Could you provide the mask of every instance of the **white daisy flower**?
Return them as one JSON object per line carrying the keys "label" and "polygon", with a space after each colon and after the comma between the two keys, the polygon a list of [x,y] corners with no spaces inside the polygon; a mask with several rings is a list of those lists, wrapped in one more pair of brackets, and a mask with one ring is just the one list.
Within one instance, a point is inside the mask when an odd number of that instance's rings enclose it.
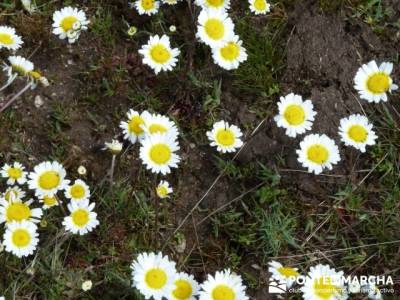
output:
{"label": "white daisy flower", "polygon": [[285,283],[289,289],[300,275],[297,268],[287,267],[285,267],[280,263],[276,261],[272,261],[268,263],[269,265],[268,271],[272,274],[271,277],[280,283]]}
{"label": "white daisy flower", "polygon": [[178,273],[175,279],[174,284],[174,288],[172,292],[171,291],[170,299],[173,300],[196,300],[199,292],[200,288],[199,284],[195,280],[193,276],[185,273]]}
{"label": "white daisy flower", "polygon": [[207,280],[201,284],[201,290],[199,294],[199,300],[248,300],[249,298],[245,292],[246,287],[243,285],[241,277],[235,274],[232,274],[229,269],[221,272],[216,272],[215,276],[208,275]]}
{"label": "white daisy flower", "polygon": [[55,161],[52,162],[48,161],[39,164],[34,167],[34,171],[28,175],[29,179],[28,184],[30,189],[35,190],[36,196],[40,197],[47,196],[51,196],[55,195],[59,191],[65,189],[69,183],[69,181],[65,179],[66,172],[63,166],[59,163]]}
{"label": "white daisy flower", "polygon": [[5,194],[4,192],[3,196],[6,201],[11,201],[15,199],[19,199],[20,200],[24,198],[25,196],[25,191],[24,191],[17,186],[13,186],[6,189]]}
{"label": "white daisy flower", "polygon": [[103,150],[107,150],[111,152],[114,155],[116,155],[120,153],[123,147],[123,144],[117,140],[114,140],[114,139],[110,142],[106,142],[104,147]]}
{"label": "white daisy flower", "polygon": [[7,178],[7,184],[9,185],[13,185],[16,183],[21,185],[25,183],[26,181],[26,176],[25,167],[21,164],[18,162],[14,162],[12,165],[6,164],[3,167],[0,172],[0,174],[3,178]]}
{"label": "white daisy flower", "polygon": [[15,255],[20,258],[26,256],[33,254],[36,249],[38,242],[39,242],[37,230],[37,226],[33,223],[28,221],[24,221],[20,222],[13,222],[7,225],[4,235],[4,241],[5,251],[9,252]]}
{"label": "white daisy flower", "polygon": [[137,0],[135,3],[136,10],[137,10],[140,15],[145,15],[143,14],[149,15],[149,16],[157,13],[159,9],[160,3],[159,5],[159,1],[153,0]]}
{"label": "white daisy flower", "polygon": [[340,119],[339,135],[346,146],[352,146],[361,151],[365,153],[367,145],[374,145],[377,138],[376,134],[373,130],[373,125],[369,122],[367,117],[357,114],[351,115],[347,118]]}
{"label": "white daisy flower", "polygon": [[124,138],[129,141],[133,144],[139,139],[140,140],[144,138],[145,137],[145,133],[142,127],[143,124],[144,126],[144,118],[150,118],[150,113],[146,111],[144,111],[140,114],[136,111],[132,109],[131,108],[127,114],[128,120],[126,121],[122,121],[120,124],[120,128],[123,130]]}
{"label": "white daisy flower", "polygon": [[160,36],[156,35],[155,36],[151,36],[147,44],[142,46],[142,47],[138,52],[143,55],[143,63],[147,65],[153,69],[157,75],[160,71],[171,71],[175,67],[178,60],[177,57],[180,53],[180,50],[177,48],[171,48],[170,41],[169,37],[165,35]]}
{"label": "white daisy flower", "polygon": [[219,47],[223,47],[226,43],[228,41],[232,39],[234,35],[234,25],[232,21],[226,13],[220,11],[212,10],[202,10],[198,18],[197,34],[196,35],[201,41],[208,45],[212,48]]}
{"label": "white daisy flower", "polygon": [[25,10],[29,12],[31,14],[32,14],[37,11],[38,7],[37,9],[36,3],[32,3],[32,0],[21,0],[21,2]]}
{"label": "white daisy flower", "polygon": [[0,49],[5,48],[9,50],[14,50],[14,51],[20,48],[23,43],[21,37],[17,35],[15,29],[11,27],[5,26],[0,26]]}
{"label": "white daisy flower", "polygon": [[242,134],[241,130],[235,125],[229,125],[229,123],[224,121],[221,121],[214,123],[212,130],[207,132],[207,136],[211,143],[209,144],[212,146],[216,146],[218,151],[223,153],[230,152],[234,152],[243,145],[241,138]]}
{"label": "white daisy flower", "polygon": [[179,1],[182,1],[180,0],[162,0],[162,1],[164,4],[173,5],[177,4]]}
{"label": "white daisy flower", "polygon": [[274,119],[276,122],[278,127],[286,128],[286,134],[290,137],[295,137],[299,134],[302,134],[311,129],[316,113],[313,109],[314,108],[311,100],[303,101],[301,96],[292,93],[288,95],[280,98],[280,102],[278,102],[278,107],[279,113]]}
{"label": "white daisy flower", "polygon": [[74,43],[79,37],[82,30],[87,30],[89,22],[84,11],[80,10],[76,8],[68,7],[64,7],[59,11],[55,11],[53,15],[53,34],[57,35],[61,39],[66,39],[67,37],[69,43]]}
{"label": "white daisy flower", "polygon": [[91,194],[89,186],[82,180],[81,179],[77,179],[74,183],[69,186],[66,187],[65,192],[65,197],[71,200],[75,201],[79,201],[89,199]]}
{"label": "white daisy flower", "polygon": [[207,10],[216,10],[225,11],[229,9],[230,7],[230,0],[195,0],[195,4],[201,7],[202,9]]}
{"label": "white daisy flower", "polygon": [[250,8],[251,12],[252,12],[257,15],[269,13],[271,9],[271,5],[265,0],[249,0]]}
{"label": "white daisy flower", "polygon": [[369,102],[373,102],[377,103],[381,101],[388,101],[387,92],[391,93],[393,91],[398,89],[398,85],[394,84],[392,79],[390,76],[393,69],[393,64],[388,62],[384,62],[378,67],[376,61],[372,61],[367,64],[364,64],[358,71],[354,79],[355,84],[355,88],[358,92],[361,98]]}
{"label": "white daisy flower", "polygon": [[325,168],[332,170],[333,164],[337,164],[340,160],[339,150],[335,142],[326,135],[311,134],[306,136],[300,144],[300,149],[295,151],[298,155],[298,160],[302,165],[303,167],[308,168],[308,172],[318,174],[320,174],[323,170]]}
{"label": "white daisy flower", "polygon": [[214,61],[217,64],[221,67],[227,70],[237,69],[241,63],[247,60],[247,54],[246,49],[242,46],[242,42],[236,34],[232,38],[228,39],[222,47],[216,47],[212,49],[212,53]]}
{"label": "white daisy flower", "polygon": [[156,189],[156,192],[159,198],[164,199],[164,198],[168,198],[169,196],[173,191],[173,190],[170,186],[168,182],[164,180],[162,180],[159,184]]}
{"label": "white daisy flower", "polygon": [[176,126],[174,122],[169,119],[168,117],[158,114],[147,114],[143,116],[144,123],[141,127],[146,133],[148,135],[157,134],[155,133],[164,134],[169,134],[171,138],[172,137],[177,138],[179,134]]}
{"label": "white daisy flower", "polygon": [[92,231],[93,229],[99,225],[99,221],[97,219],[97,214],[93,210],[95,206],[95,203],[89,203],[88,199],[80,201],[73,201],[68,204],[68,210],[70,211],[70,215],[64,218],[63,225],[65,226],[65,230],[73,233],[74,234],[84,235],[85,234]]}
{"label": "white daisy flower", "polygon": [[139,254],[136,260],[131,265],[132,272],[133,286],[140,291],[141,294],[147,299],[161,300],[165,297],[169,296],[176,286],[174,284],[176,276],[175,262],[169,260],[167,256],[163,256],[160,252],[156,254],[151,252],[152,253],[143,253]]}
{"label": "white daisy flower", "polygon": [[12,222],[21,222],[25,220],[36,223],[39,222],[43,214],[41,208],[35,208],[31,209],[30,206],[33,202],[33,199],[25,202],[19,199],[13,199],[9,201],[4,199],[0,199],[0,223],[6,223],[8,224]]}
{"label": "white daisy flower", "polygon": [[180,148],[175,138],[167,134],[161,134],[157,133],[150,136],[143,141],[140,150],[140,157],[142,161],[146,166],[146,168],[150,170],[154,173],[161,173],[165,175],[171,172],[171,168],[177,168],[180,158],[175,152],[179,150]]}
{"label": "white daisy flower", "polygon": [[8,57],[9,65],[5,64],[4,63],[3,69],[7,74],[8,79],[7,82],[0,90],[2,90],[11,84],[16,78],[20,76],[21,77],[29,76],[33,71],[34,73],[34,67],[33,63],[26,59],[20,56],[10,56]]}
{"label": "white daisy flower", "polygon": [[55,195],[53,196],[44,196],[39,199],[39,202],[43,204],[42,208],[45,210],[46,210],[52,207],[57,206],[59,205],[59,201]]}
{"label": "white daisy flower", "polygon": [[303,300],[344,300],[348,298],[347,292],[342,280],[341,279],[343,275],[342,271],[338,272],[326,265],[319,264],[319,265],[310,268],[310,270],[305,280],[304,286],[300,289],[303,293]]}

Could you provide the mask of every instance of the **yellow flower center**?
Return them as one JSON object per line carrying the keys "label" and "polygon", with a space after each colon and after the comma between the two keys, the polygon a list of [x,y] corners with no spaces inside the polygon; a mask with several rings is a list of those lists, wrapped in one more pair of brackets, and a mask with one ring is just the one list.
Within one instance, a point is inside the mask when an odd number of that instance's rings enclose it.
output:
{"label": "yellow flower center", "polygon": [[23,76],[25,76],[27,74],[27,70],[23,67],[22,66],[13,64],[12,66],[12,70],[16,73],[18,73],[18,75]]}
{"label": "yellow flower center", "polygon": [[84,197],[85,195],[85,190],[83,186],[79,184],[74,184],[70,189],[70,193],[72,197],[72,198],[76,199],[80,199]]}
{"label": "yellow flower center", "polygon": [[161,198],[165,198],[168,194],[168,191],[166,187],[164,186],[159,186],[156,191],[158,196]]}
{"label": "yellow flower center", "polygon": [[31,240],[31,236],[29,232],[25,229],[16,229],[12,234],[12,241],[15,246],[19,248],[21,248],[25,247],[29,245]]}
{"label": "yellow flower center", "polygon": [[31,71],[27,73],[32,77],[32,78],[37,80],[41,78],[42,76],[40,72],[35,71]]}
{"label": "yellow flower center", "polygon": [[175,288],[172,293],[175,298],[179,300],[187,300],[191,297],[193,292],[191,284],[186,280],[179,279],[181,280],[175,280]]}
{"label": "yellow flower center", "polygon": [[254,3],[254,7],[255,7],[257,11],[265,11],[267,7],[267,3],[266,0],[255,0]]}
{"label": "yellow flower center", "polygon": [[166,163],[170,160],[171,156],[171,151],[169,147],[167,145],[163,144],[155,144],[157,145],[153,145],[150,150],[150,159],[155,163],[159,165],[165,164]]}
{"label": "yellow flower center", "polygon": [[148,286],[153,289],[160,289],[164,287],[167,282],[167,275],[165,271],[159,268],[153,268],[148,271],[145,276],[145,281]]}
{"label": "yellow flower center", "polygon": [[299,274],[294,268],[286,267],[281,267],[277,269],[279,273],[285,277],[295,277],[299,276]]}
{"label": "yellow flower center", "polygon": [[225,31],[224,25],[223,22],[218,19],[214,18],[209,18],[211,19],[207,20],[204,26],[206,32],[209,37],[214,40],[219,40],[223,38]]}
{"label": "yellow flower center", "polygon": [[285,110],[283,115],[286,121],[291,125],[296,126],[302,124],[305,120],[305,113],[303,108],[299,105],[292,104],[294,105],[289,105]]}
{"label": "yellow flower center", "polygon": [[384,73],[376,73],[369,77],[367,82],[367,86],[369,91],[375,94],[380,94],[388,91],[390,87],[390,77]]}
{"label": "yellow flower center", "polygon": [[39,187],[45,190],[50,190],[56,188],[60,183],[60,177],[58,172],[52,171],[45,171],[39,178]]}
{"label": "yellow flower center", "polygon": [[221,129],[217,132],[216,136],[216,140],[218,144],[225,146],[232,146],[235,142],[235,136],[233,132],[229,129]]}
{"label": "yellow flower center", "polygon": [[43,199],[43,203],[48,206],[50,207],[56,205],[57,203],[57,199],[55,197],[51,197],[45,196]]}
{"label": "yellow flower center", "polygon": [[206,0],[206,1],[208,5],[209,6],[218,8],[223,6],[224,2],[224,0]]}
{"label": "yellow flower center", "polygon": [[332,282],[331,278],[327,277],[321,277],[314,280],[314,290],[315,294],[319,297],[319,299],[327,300],[332,299],[333,296],[337,295],[340,290],[340,288],[332,283]]}
{"label": "yellow flower center", "polygon": [[31,211],[28,205],[25,204],[21,202],[15,202],[10,204],[7,208],[6,215],[7,222],[15,221],[20,222],[20,221],[29,219],[31,215]]}
{"label": "yellow flower center", "polygon": [[75,211],[71,215],[73,223],[78,227],[84,227],[89,221],[89,214],[87,210],[81,209],[79,209]]}
{"label": "yellow flower center", "polygon": [[128,128],[129,132],[136,134],[134,135],[139,135],[143,133],[143,128],[142,130],[141,125],[145,124],[143,118],[138,115],[133,117],[132,117],[128,124]]}
{"label": "yellow flower center", "polygon": [[7,172],[9,177],[15,179],[19,179],[22,175],[22,170],[18,168],[14,168],[12,167],[7,170]]}
{"label": "yellow flower center", "polygon": [[12,36],[6,33],[0,33],[0,44],[6,45],[10,45],[14,43],[14,40]]}
{"label": "yellow flower center", "polygon": [[79,20],[74,16],[68,16],[61,20],[61,22],[60,25],[64,31],[64,32],[68,32],[69,30],[73,29],[73,25]]}
{"label": "yellow flower center", "polygon": [[169,50],[162,44],[158,44],[154,46],[153,46],[151,50],[150,49],[150,54],[153,60],[158,63],[163,64],[169,61],[171,57],[171,54]]}
{"label": "yellow flower center", "polygon": [[329,157],[329,152],[325,146],[318,144],[317,144],[310,146],[307,152],[308,159],[313,162],[317,164],[321,164],[326,163]]}
{"label": "yellow flower center", "polygon": [[153,124],[149,126],[149,130],[151,134],[158,133],[165,133],[167,132],[167,128],[164,126],[160,124]]}
{"label": "yellow flower center", "polygon": [[229,42],[226,46],[222,47],[220,50],[221,55],[225,60],[232,61],[236,60],[239,56],[240,52],[240,46],[233,42]]}
{"label": "yellow flower center", "polygon": [[154,9],[155,6],[154,1],[155,0],[142,0],[142,8],[145,10],[150,10]]}
{"label": "yellow flower center", "polygon": [[367,140],[368,134],[367,130],[362,126],[358,125],[354,125],[350,127],[348,131],[348,136],[353,140],[356,142],[361,143],[365,142]]}
{"label": "yellow flower center", "polygon": [[212,292],[212,300],[235,300],[236,298],[235,292],[229,286],[221,284],[215,287]]}

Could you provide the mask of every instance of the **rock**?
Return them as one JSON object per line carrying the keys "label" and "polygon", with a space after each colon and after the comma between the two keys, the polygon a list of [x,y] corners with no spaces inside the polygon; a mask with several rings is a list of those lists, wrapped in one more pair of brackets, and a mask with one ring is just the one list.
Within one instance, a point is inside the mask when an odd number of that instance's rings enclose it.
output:
{"label": "rock", "polygon": [[40,95],[36,95],[34,99],[34,104],[36,108],[41,108],[39,107],[43,106],[44,102],[41,96]]}

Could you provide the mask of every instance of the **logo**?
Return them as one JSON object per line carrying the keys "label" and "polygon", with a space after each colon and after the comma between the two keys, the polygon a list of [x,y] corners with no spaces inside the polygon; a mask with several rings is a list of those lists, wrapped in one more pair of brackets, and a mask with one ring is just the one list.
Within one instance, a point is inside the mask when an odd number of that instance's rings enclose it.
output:
{"label": "logo", "polygon": [[268,292],[271,294],[283,294],[287,292],[287,287],[286,282],[281,282],[277,281],[272,278],[269,279],[269,283]]}

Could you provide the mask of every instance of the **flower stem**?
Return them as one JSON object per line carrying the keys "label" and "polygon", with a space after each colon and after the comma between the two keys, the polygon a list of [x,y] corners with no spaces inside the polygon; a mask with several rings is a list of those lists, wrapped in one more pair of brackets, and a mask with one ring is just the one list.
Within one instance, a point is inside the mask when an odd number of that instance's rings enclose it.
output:
{"label": "flower stem", "polygon": [[111,194],[113,190],[113,184],[114,172],[116,156],[114,153],[112,156],[112,158],[110,172],[110,190]]}
{"label": "flower stem", "polygon": [[33,84],[34,83],[30,82],[16,94],[6,103],[0,107],[0,113],[1,113],[11,105],[12,105],[14,101],[30,88]]}

